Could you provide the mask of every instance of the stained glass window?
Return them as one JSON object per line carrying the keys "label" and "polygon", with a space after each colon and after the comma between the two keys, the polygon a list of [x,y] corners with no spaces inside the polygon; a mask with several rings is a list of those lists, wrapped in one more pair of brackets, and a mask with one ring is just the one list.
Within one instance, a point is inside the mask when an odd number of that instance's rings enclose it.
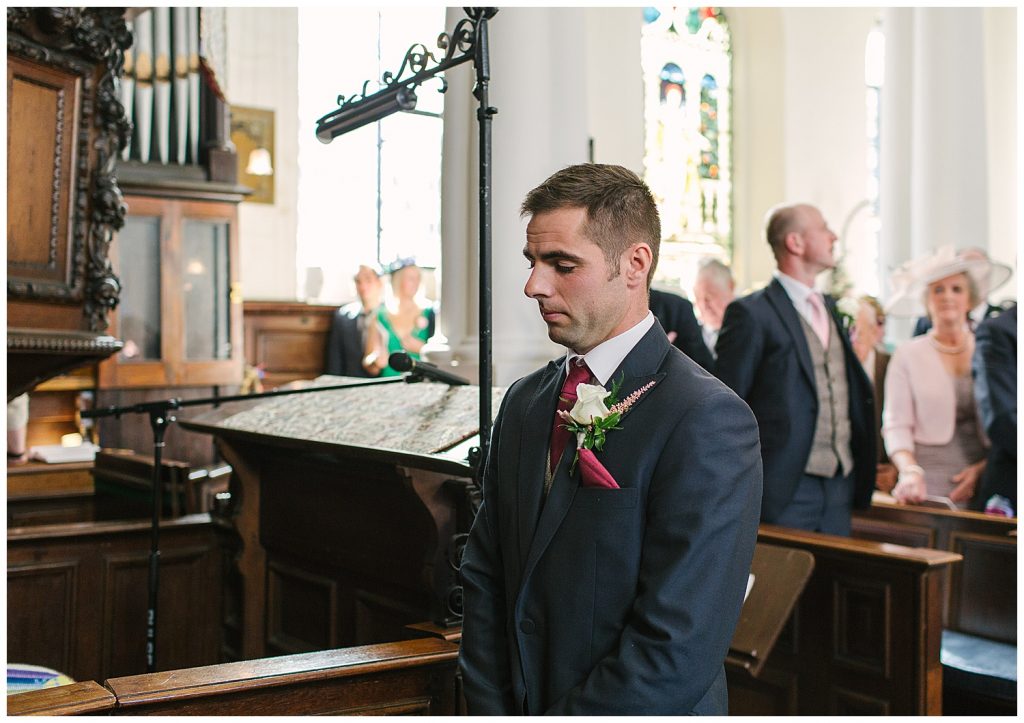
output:
{"label": "stained glass window", "polygon": [[706,255],[728,261],[731,254],[731,148],[730,115],[731,70],[730,36],[726,19],[720,7],[646,7],[643,12],[641,49],[645,94],[645,178],[654,193],[661,214],[663,243],[657,278],[666,285],[690,289],[699,260]]}

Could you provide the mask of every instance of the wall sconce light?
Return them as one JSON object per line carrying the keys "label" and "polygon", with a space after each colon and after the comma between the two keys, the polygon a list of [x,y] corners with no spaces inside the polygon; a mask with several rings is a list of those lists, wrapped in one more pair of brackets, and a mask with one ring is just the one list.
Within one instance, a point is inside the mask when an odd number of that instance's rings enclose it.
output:
{"label": "wall sconce light", "polygon": [[238,106],[231,106],[231,139],[237,149],[239,183],[253,189],[253,193],[245,198],[245,202],[274,204],[274,111]]}
{"label": "wall sconce light", "polygon": [[247,175],[260,176],[268,176],[273,175],[273,170],[270,151],[265,148],[256,148],[250,152],[246,169]]}

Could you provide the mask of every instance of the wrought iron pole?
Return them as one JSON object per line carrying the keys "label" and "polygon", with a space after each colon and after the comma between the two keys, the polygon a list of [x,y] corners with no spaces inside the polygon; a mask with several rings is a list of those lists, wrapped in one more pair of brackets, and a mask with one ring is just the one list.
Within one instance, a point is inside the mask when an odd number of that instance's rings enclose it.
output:
{"label": "wrought iron pole", "polygon": [[473,92],[479,103],[477,114],[479,126],[479,322],[480,452],[478,472],[478,479],[482,478],[483,468],[488,456],[492,418],[492,250],[491,227],[491,120],[498,110],[489,105],[488,90],[490,73],[489,66],[488,21],[497,12],[497,8],[466,8],[467,12],[475,21],[474,62],[476,73],[476,85]]}
{"label": "wrought iron pole", "polygon": [[162,454],[165,447],[165,432],[170,423],[174,421],[167,408],[159,408],[150,412],[150,420],[154,441],[153,456],[151,545],[149,561],[148,598],[146,625],[146,672],[151,673],[156,671],[157,616],[159,583],[159,561],[160,557],[159,534],[159,526],[161,514],[162,490],[161,478]]}

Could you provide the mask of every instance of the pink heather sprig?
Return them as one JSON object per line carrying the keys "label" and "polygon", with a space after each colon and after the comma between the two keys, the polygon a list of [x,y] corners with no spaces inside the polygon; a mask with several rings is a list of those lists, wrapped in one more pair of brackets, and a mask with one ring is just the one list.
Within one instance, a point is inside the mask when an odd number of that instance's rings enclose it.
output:
{"label": "pink heather sprig", "polygon": [[651,381],[633,392],[624,399],[610,407],[610,411],[619,413],[620,415],[625,413],[645,392],[655,385],[655,381]]}

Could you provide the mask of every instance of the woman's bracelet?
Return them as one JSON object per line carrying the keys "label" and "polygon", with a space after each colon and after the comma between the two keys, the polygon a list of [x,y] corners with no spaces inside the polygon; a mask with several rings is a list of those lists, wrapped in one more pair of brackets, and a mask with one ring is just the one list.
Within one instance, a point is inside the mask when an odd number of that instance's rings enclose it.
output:
{"label": "woman's bracelet", "polygon": [[923,476],[925,473],[923,468],[916,464],[907,465],[899,470],[898,481],[902,479],[905,475],[916,474]]}

